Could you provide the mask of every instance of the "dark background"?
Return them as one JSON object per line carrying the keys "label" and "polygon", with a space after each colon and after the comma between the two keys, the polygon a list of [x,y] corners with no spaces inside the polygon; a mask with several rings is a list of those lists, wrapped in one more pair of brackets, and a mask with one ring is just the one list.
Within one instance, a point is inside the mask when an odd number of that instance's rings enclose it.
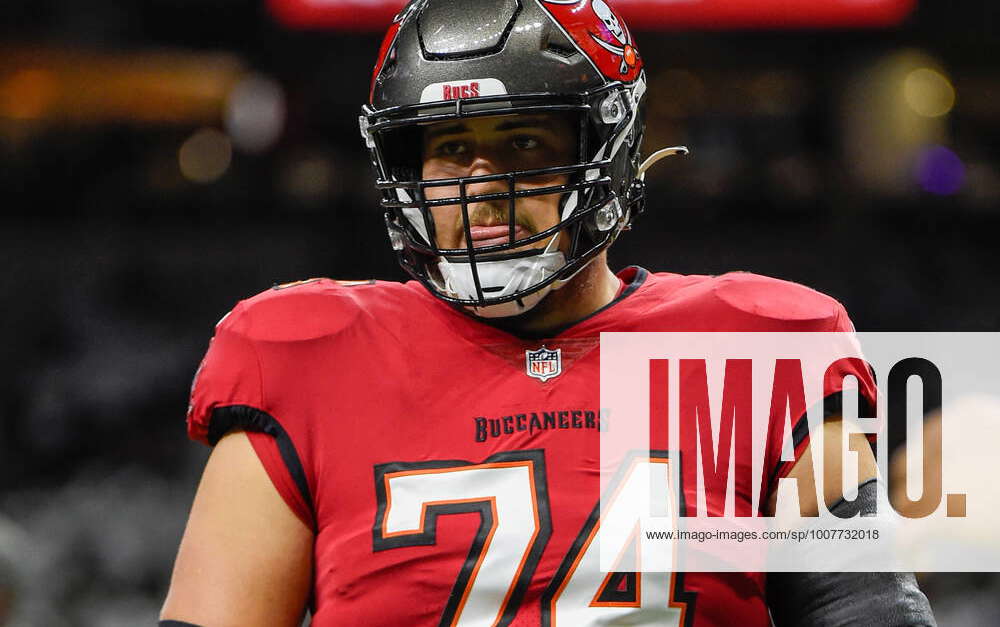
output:
{"label": "dark background", "polygon": [[[276,23],[258,0],[89,0],[6,0],[0,30],[0,328],[4,329],[0,381],[0,601],[17,625],[136,625],[154,622],[206,450],[184,440],[187,387],[217,320],[237,302],[276,283],[314,276],[402,279],[385,236],[356,122],[381,35],[289,31]],[[996,3],[925,0],[899,28],[865,30],[636,33],[650,79],[647,153],[663,145],[687,144],[693,155],[664,162],[650,172],[648,211],[610,252],[614,269],[635,263],[657,271],[712,274],[744,269],[804,283],[844,301],[859,330],[995,331],[1000,321],[997,238],[1000,216],[1000,79]],[[996,624],[997,583],[991,576],[940,576],[926,582],[942,624]],[[947,114],[919,115],[906,98],[906,77],[922,67],[937,73],[922,93],[934,105],[951,84],[957,99]],[[252,133],[278,120],[281,133],[254,146]],[[231,122],[237,101],[249,112],[249,127]]]}

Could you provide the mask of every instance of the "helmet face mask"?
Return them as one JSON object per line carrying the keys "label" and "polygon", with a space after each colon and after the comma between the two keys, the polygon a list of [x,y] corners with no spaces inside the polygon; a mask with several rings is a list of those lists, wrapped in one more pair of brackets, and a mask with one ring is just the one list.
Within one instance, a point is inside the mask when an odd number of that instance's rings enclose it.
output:
{"label": "helmet face mask", "polygon": [[[561,287],[626,229],[642,204],[642,183],[635,178],[643,129],[641,103],[645,85],[640,63],[628,67],[624,53],[606,63],[616,72],[628,70],[631,81],[609,80],[580,43],[582,36],[554,16],[549,10],[566,8],[556,1],[464,0],[461,2],[418,0],[407,6],[394,22],[376,66],[371,102],[364,106],[360,122],[376,173],[376,188],[379,190],[392,245],[403,268],[442,299],[486,317],[515,315],[533,307],[551,289]],[[562,116],[575,128],[574,154],[567,163],[513,164],[512,170],[426,180],[423,175],[424,131],[433,125],[482,123],[484,119],[503,119],[511,116]],[[493,221],[508,226],[508,236],[474,246],[472,232],[474,211],[485,205],[507,209],[504,219]],[[516,229],[522,207],[547,196],[557,208],[556,223],[528,233]],[[502,33],[463,41],[462,17],[481,21],[481,14],[509,16]],[[459,216],[464,233],[460,246],[439,235],[439,230],[455,227],[434,222],[445,208]],[[619,22],[617,40],[600,30],[606,22],[595,11],[590,21],[576,26],[594,39],[603,33],[612,42],[628,36],[624,24]],[[429,31],[459,50],[451,56],[423,35]]]}

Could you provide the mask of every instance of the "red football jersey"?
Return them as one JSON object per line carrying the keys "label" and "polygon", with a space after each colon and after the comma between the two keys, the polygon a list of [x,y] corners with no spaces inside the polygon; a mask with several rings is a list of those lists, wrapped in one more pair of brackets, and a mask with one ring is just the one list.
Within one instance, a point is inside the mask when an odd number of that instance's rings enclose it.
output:
{"label": "red football jersey", "polygon": [[[629,624],[686,625],[769,625],[763,573],[600,573],[595,566],[599,478],[599,334],[603,331],[849,331],[852,327],[840,303],[804,286],[741,272],[716,277],[652,274],[632,266],[619,274],[626,287],[612,303],[554,336],[536,340],[519,339],[444,305],[417,283],[345,283],[321,279],[275,288],[241,303],[221,321],[194,383],[188,421],[190,437],[213,444],[231,427],[244,428],[272,481],[293,511],[315,531],[313,625],[596,625],[621,620]],[[766,474],[780,475],[781,437],[769,435]],[[850,372],[858,376],[867,398],[875,398],[868,372]],[[748,499],[751,486],[737,485],[737,499]],[[542,348],[561,352],[558,364]]]}

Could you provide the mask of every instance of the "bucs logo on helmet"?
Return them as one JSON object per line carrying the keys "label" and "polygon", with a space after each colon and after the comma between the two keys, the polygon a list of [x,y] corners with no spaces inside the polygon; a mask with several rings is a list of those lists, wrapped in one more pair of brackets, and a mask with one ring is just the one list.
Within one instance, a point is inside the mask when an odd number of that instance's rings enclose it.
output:
{"label": "bucs logo on helmet", "polygon": [[541,4],[594,63],[604,76],[610,79],[631,82],[637,78],[642,68],[642,63],[634,42],[626,25],[611,8],[605,0],[542,0]]}

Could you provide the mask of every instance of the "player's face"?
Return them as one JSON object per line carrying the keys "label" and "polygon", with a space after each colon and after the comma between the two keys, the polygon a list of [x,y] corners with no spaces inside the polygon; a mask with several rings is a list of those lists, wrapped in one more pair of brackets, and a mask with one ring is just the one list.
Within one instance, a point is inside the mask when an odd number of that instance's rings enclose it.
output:
{"label": "player's face", "polygon": [[[552,114],[472,118],[427,126],[423,138],[423,180],[477,176],[571,164],[575,161],[577,146],[575,125],[566,117]],[[469,204],[470,231],[474,248],[509,243],[509,199],[500,198],[496,200]],[[559,223],[559,193],[517,198],[515,209],[514,242],[549,228]],[[464,248],[467,244],[460,205],[432,207],[438,247],[447,249]],[[565,173],[519,178],[515,189],[528,189],[564,184],[569,180]],[[510,191],[506,180],[474,183],[466,187],[467,196]],[[426,188],[427,199],[459,197],[460,191],[458,185]],[[545,247],[551,237],[527,246]]]}

